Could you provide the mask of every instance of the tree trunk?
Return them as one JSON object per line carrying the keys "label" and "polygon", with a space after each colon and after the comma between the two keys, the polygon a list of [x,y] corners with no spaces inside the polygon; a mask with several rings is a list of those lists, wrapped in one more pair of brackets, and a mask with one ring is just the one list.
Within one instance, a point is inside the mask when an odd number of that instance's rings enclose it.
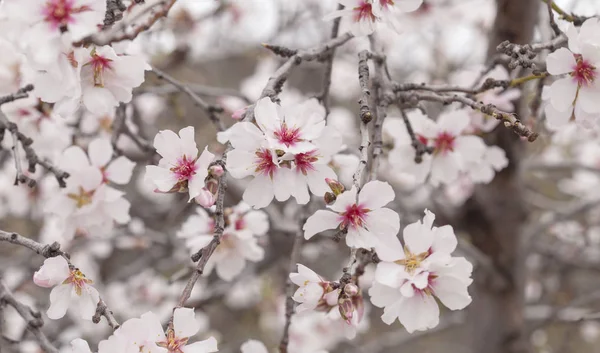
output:
{"label": "tree trunk", "polygon": [[[527,210],[522,200],[523,188],[520,172],[520,161],[526,142],[520,140],[516,134],[500,125],[487,139],[489,144],[495,144],[504,149],[510,162],[509,166],[497,175],[492,183],[478,187],[463,209],[461,224],[471,235],[473,244],[490,257],[505,280],[505,285],[498,287],[481,271],[474,273],[475,281],[472,292],[474,299],[469,312],[469,321],[473,353],[523,353],[529,351],[528,338],[524,336],[525,321],[524,316],[524,256],[521,245],[521,236],[524,224],[527,218]],[[490,37],[488,57],[496,55],[496,45],[506,40],[515,43],[523,44],[531,42],[538,15],[539,0],[497,0],[497,16]]]}

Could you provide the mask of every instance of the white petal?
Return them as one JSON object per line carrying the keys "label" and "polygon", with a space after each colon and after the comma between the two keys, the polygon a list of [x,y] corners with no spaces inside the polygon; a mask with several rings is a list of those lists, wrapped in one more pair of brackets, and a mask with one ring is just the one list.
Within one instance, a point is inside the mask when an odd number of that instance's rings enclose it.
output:
{"label": "white petal", "polygon": [[486,146],[482,138],[478,136],[459,136],[455,141],[455,151],[460,154],[460,156],[464,161],[471,162],[479,162],[483,157],[486,150]]}
{"label": "white petal", "polygon": [[73,298],[76,304],[78,311],[80,317],[85,320],[91,321],[96,311],[97,305],[99,301],[99,294],[97,290],[93,287],[89,285],[85,285],[82,289],[81,295],[75,295]]}
{"label": "white petal", "polygon": [[441,252],[449,254],[455,250],[457,246],[457,239],[454,233],[452,226],[448,225],[443,226],[433,230],[434,242],[433,240],[432,248],[434,252]]}
{"label": "white petal", "polygon": [[473,301],[467,291],[467,286],[460,280],[452,276],[440,276],[434,280],[433,286],[433,292],[445,306],[452,310],[459,310],[463,309]]}
{"label": "white petal", "polygon": [[227,169],[231,176],[237,179],[241,179],[254,174],[256,167],[254,163],[256,156],[254,151],[250,152],[237,148],[227,153],[228,162],[227,165]]}
{"label": "white petal", "polygon": [[133,170],[136,164],[124,156],[120,156],[111,162],[105,171],[105,175],[107,179],[114,183],[121,185],[127,184],[130,180],[133,172]]}
{"label": "white petal", "polygon": [[146,167],[145,181],[153,184],[158,190],[162,192],[169,192],[178,181],[178,179],[176,175],[168,169],[162,168],[155,166],[150,165]]}
{"label": "white petal", "polygon": [[219,262],[216,265],[216,269],[218,276],[222,279],[226,281],[230,281],[232,280],[243,271],[246,262],[244,258],[236,254],[233,256],[227,257],[227,259]]}
{"label": "white petal", "polygon": [[353,186],[350,190],[345,190],[342,194],[338,195],[336,200],[334,204],[327,207],[334,211],[340,213],[346,212],[346,209],[351,206],[356,204],[357,200],[356,197],[357,193],[357,189]]}
{"label": "white petal", "polygon": [[228,130],[229,134],[229,141],[235,149],[240,149],[253,152],[262,147],[267,142],[263,133],[255,124],[248,122],[239,122],[235,124]]}
{"label": "white petal", "polygon": [[298,274],[299,274],[305,279],[303,280],[308,280],[312,282],[317,282],[317,283],[322,281],[321,277],[315,272],[309,268],[301,264],[297,264],[298,270]]}
{"label": "white petal", "polygon": [[403,303],[402,308],[399,312],[399,319],[409,333],[416,331],[422,331],[428,329],[433,328],[439,324],[439,309],[438,305],[433,297],[426,295],[416,295],[411,298],[406,299]]}
{"label": "white petal", "polygon": [[178,308],[174,310],[173,319],[173,324],[176,338],[185,338],[194,336],[198,332],[200,328],[200,324],[195,318],[195,314],[194,309],[188,308]]}
{"label": "white petal", "polygon": [[576,82],[574,82],[572,78],[565,78],[555,81],[550,87],[550,97],[552,105],[559,111],[567,111],[573,104],[576,96],[577,86]]}
{"label": "white petal", "polygon": [[437,122],[438,130],[440,132],[445,132],[449,133],[454,136],[459,136],[465,129],[469,125],[470,121],[469,115],[466,110],[454,110],[456,111],[451,111],[441,114]]}
{"label": "white petal", "polygon": [[580,108],[587,113],[595,114],[596,113],[600,113],[600,102],[598,98],[600,95],[600,86],[593,84],[595,85],[581,87],[577,99],[577,103]]}
{"label": "white petal", "polygon": [[210,337],[208,340],[201,341],[186,345],[183,349],[183,353],[210,353],[218,351],[216,338]]}
{"label": "white petal", "polygon": [[268,353],[268,351],[266,347],[262,342],[255,340],[248,340],[240,347],[241,351],[241,353]]}
{"label": "white petal", "polygon": [[154,142],[154,146],[158,154],[165,158],[168,163],[173,163],[183,156],[183,153],[181,147],[181,140],[177,134],[170,130],[161,130],[155,137]]}
{"label": "white petal", "polygon": [[280,126],[281,122],[279,114],[279,110],[277,104],[273,103],[269,97],[266,97],[259,100],[256,104],[254,109],[254,113],[256,121],[260,128],[264,131],[272,131]]}
{"label": "white petal", "polygon": [[195,159],[198,155],[198,151],[197,146],[195,140],[195,132],[193,126],[189,126],[182,129],[179,132],[182,156],[186,156],[189,161]]}
{"label": "white petal", "polygon": [[69,265],[65,259],[61,256],[56,256],[58,257],[47,258],[44,262],[40,269],[34,273],[33,279],[34,283],[39,286],[48,288],[59,284],[69,277],[70,273]]}
{"label": "white petal", "polygon": [[555,51],[551,53],[547,56],[546,62],[547,66],[547,71],[552,75],[559,75],[568,73],[572,72],[575,66],[576,66],[576,62],[572,52],[565,48],[560,48]]}
{"label": "white petal", "polygon": [[[272,183],[275,197],[279,201],[285,201],[290,198],[295,185],[295,176],[293,171],[287,168],[279,168],[274,174]],[[303,200],[307,202],[309,200]]]}
{"label": "white petal", "polygon": [[394,6],[398,8],[400,11],[405,12],[411,12],[417,10],[421,5],[423,1],[424,0],[401,0],[394,3]]}
{"label": "white petal", "polygon": [[87,342],[82,339],[78,338],[71,341],[72,353],[92,353]]}
{"label": "white petal", "polygon": [[311,216],[307,220],[303,227],[305,239],[309,239],[316,234],[329,229],[335,229],[339,226],[340,222],[340,216],[337,214],[329,211],[323,210],[318,210]]}
{"label": "white petal", "polygon": [[106,139],[99,138],[94,140],[89,144],[88,148],[88,152],[91,163],[93,165],[100,168],[106,166],[112,157],[113,149],[111,143]]}
{"label": "white petal", "polygon": [[263,208],[269,205],[273,199],[274,195],[273,184],[269,177],[262,175],[257,175],[248,185],[243,195],[243,201],[257,209],[259,208]]}
{"label": "white petal", "polygon": [[381,284],[375,281],[372,286],[369,290],[369,294],[371,303],[377,307],[385,307],[390,305],[399,299],[399,293],[397,289]]}
{"label": "white petal", "polygon": [[389,287],[395,288],[399,288],[403,281],[406,276],[404,273],[404,267],[395,263],[391,262],[381,262],[377,264],[375,274],[375,278],[376,282],[380,283]]}
{"label": "white petal", "polygon": [[364,185],[359,194],[359,204],[363,207],[372,210],[374,210],[382,207],[394,200],[395,194],[391,186],[387,182],[383,182],[375,180]]}
{"label": "white petal", "polygon": [[556,130],[568,124],[573,114],[573,106],[569,107],[566,111],[562,112],[558,110],[551,104],[547,104],[544,109],[546,118],[546,124],[550,130]]}
{"label": "white petal", "polygon": [[62,284],[53,288],[50,294],[50,306],[47,311],[47,315],[50,319],[54,320],[62,318],[65,315],[70,303],[72,299],[71,296],[73,289],[72,284]]}
{"label": "white petal", "polygon": [[425,252],[429,250],[433,243],[433,234],[429,229],[424,228],[420,222],[416,222],[406,226],[403,232],[403,237],[406,245],[410,250],[413,254],[419,254]]}

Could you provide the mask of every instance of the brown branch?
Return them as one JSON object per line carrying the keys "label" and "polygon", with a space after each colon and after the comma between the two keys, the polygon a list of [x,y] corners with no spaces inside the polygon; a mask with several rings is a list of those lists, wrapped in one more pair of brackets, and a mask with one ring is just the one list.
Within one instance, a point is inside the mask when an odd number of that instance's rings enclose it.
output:
{"label": "brown branch", "polygon": [[16,299],[9,289],[0,279],[0,307],[8,305],[14,308],[25,321],[27,324],[26,329],[33,334],[42,349],[48,353],[59,353],[59,349],[55,348],[40,328],[43,326],[43,320],[40,313],[32,308],[22,303]]}
{"label": "brown branch", "polygon": [[225,110],[219,106],[211,105],[206,102],[197,94],[185,84],[177,80],[156,67],[153,67],[152,70],[157,76],[160,79],[162,79],[168,82],[191,98],[195,105],[203,109],[211,121],[216,127],[218,131],[225,131],[225,126],[222,122],[217,115],[217,113],[221,113]]}
{"label": "brown branch", "polygon": [[73,43],[74,47],[86,46],[92,44],[99,46],[109,45],[109,44],[126,40],[133,40],[141,33],[149,29],[160,19],[167,16],[171,8],[175,4],[176,0],[164,0],[163,5],[160,9],[152,13],[152,14],[147,21],[135,27],[129,31],[125,30],[122,34],[108,33],[108,31],[104,31],[93,35],[88,36],[79,41]]}
{"label": "brown branch", "polygon": [[[326,112],[326,116],[328,116],[330,112],[330,104],[329,99],[332,75],[333,63],[335,55],[336,48],[333,48],[327,53],[325,72],[323,77],[322,90],[321,94],[318,97],[322,103],[324,107]],[[339,32],[341,17],[339,17],[334,20],[333,24],[330,38],[334,39],[338,36]],[[338,4],[338,10],[344,10],[344,5]]]}
{"label": "brown branch", "polygon": [[295,302],[293,298],[295,284],[290,279],[289,274],[296,271],[302,245],[304,238],[304,234],[302,227],[306,221],[307,217],[308,205],[302,207],[299,218],[299,222],[293,245],[287,272],[288,276],[286,279],[286,288],[285,321],[282,337],[280,341],[279,348],[280,353],[288,353],[289,333],[289,329],[291,324],[291,320],[294,313],[295,306]]}

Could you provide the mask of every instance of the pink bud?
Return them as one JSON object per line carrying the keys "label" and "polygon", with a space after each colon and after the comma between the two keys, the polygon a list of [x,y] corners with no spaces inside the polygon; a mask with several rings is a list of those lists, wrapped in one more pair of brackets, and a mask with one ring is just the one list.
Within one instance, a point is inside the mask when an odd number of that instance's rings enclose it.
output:
{"label": "pink bud", "polygon": [[344,293],[348,295],[349,296],[353,296],[357,295],[359,290],[357,286],[356,285],[352,283],[349,283],[345,285],[344,289]]}
{"label": "pink bud", "polygon": [[208,208],[215,204],[216,200],[215,196],[207,189],[203,188],[198,196],[195,197],[195,201],[202,206],[206,208]]}
{"label": "pink bud", "polygon": [[338,301],[339,309],[339,311],[343,319],[349,324],[351,324],[354,312],[354,305],[351,299],[346,296],[342,296]]}
{"label": "pink bud", "polygon": [[333,179],[327,178],[325,180],[328,185],[334,194],[336,197],[345,191],[345,187],[338,181]]}
{"label": "pink bud", "polygon": [[218,177],[222,176],[224,172],[223,168],[219,165],[214,165],[209,168],[209,173],[214,176],[217,177]]}
{"label": "pink bud", "polygon": [[230,117],[235,120],[239,120],[243,119],[244,116],[248,107],[246,105],[246,107],[239,109],[233,112],[232,116]]}
{"label": "pink bud", "polygon": [[207,179],[205,188],[209,191],[214,195],[216,195],[218,192],[218,188],[219,184],[218,180],[212,178],[208,180]]}

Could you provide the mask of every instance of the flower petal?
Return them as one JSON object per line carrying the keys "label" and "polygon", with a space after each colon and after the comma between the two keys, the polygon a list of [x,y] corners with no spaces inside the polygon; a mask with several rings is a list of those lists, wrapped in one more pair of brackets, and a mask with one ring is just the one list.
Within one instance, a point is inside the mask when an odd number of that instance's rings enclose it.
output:
{"label": "flower petal", "polygon": [[359,204],[363,207],[372,210],[374,210],[382,207],[394,200],[395,196],[393,188],[386,182],[375,180],[364,185],[359,194]]}
{"label": "flower petal", "polygon": [[198,332],[200,328],[200,324],[195,318],[195,313],[194,309],[188,308],[178,308],[174,310],[173,317],[173,325],[176,338],[188,338],[194,336]]}
{"label": "flower petal", "polygon": [[318,210],[311,216],[307,220],[303,227],[305,239],[309,239],[316,234],[329,229],[335,229],[339,226],[340,222],[340,216],[337,214],[329,211],[323,210]]}

